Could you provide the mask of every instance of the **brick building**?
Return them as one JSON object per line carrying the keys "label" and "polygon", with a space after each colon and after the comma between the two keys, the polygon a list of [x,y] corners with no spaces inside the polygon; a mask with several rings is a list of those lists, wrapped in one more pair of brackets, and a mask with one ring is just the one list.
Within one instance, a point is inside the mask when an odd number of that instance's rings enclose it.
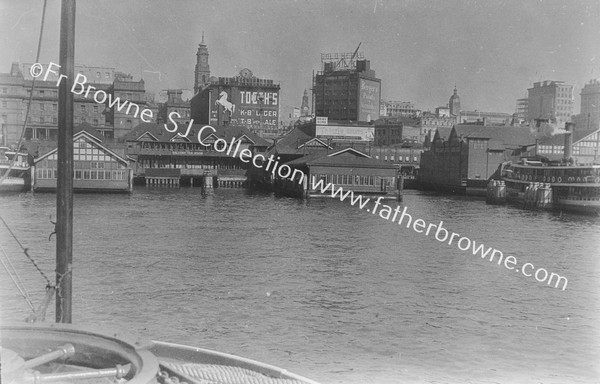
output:
{"label": "brick building", "polygon": [[315,116],[326,117],[330,120],[337,121],[368,122],[377,120],[380,116],[380,104],[381,80],[376,77],[375,71],[370,68],[370,60],[357,60],[355,66],[348,68],[340,69],[335,67],[330,63],[324,63],[323,69],[315,75],[313,83],[313,94],[315,98]]}
{"label": "brick building", "polygon": [[[10,145],[18,141],[22,131],[31,92],[32,79],[30,72],[31,64],[23,64],[13,63],[9,73],[0,73],[0,145]],[[108,100],[103,104],[98,104],[90,95],[74,93],[74,124],[89,124],[108,138],[121,137],[140,122],[140,114],[133,116],[134,108],[117,111],[114,107],[110,108]],[[36,80],[25,135],[25,139],[44,140],[55,140],[58,132],[58,87],[56,87],[57,76],[51,74],[45,82],[41,77]],[[149,108],[153,110],[155,117],[158,110],[152,103],[152,98],[146,94],[143,80],[136,81],[129,75],[117,72],[113,68],[75,65],[75,73],[85,75],[88,84],[110,95],[112,99],[116,97],[136,103],[140,109]]]}
{"label": "brick building", "polygon": [[475,189],[484,188],[488,180],[496,171],[501,162],[509,160],[519,160],[522,149],[535,145],[536,138],[529,130],[518,127],[469,125],[459,124],[451,128],[437,129],[429,149],[421,153],[420,176],[421,187],[428,189],[447,190],[453,192],[464,192],[471,188]]}
{"label": "brick building", "polygon": [[280,85],[272,80],[257,78],[249,69],[245,68],[240,71],[239,76],[212,78],[191,100],[191,117],[197,122],[205,124],[243,127],[261,136],[276,136],[279,131],[280,101],[279,97]]}
{"label": "brick building", "polygon": [[[174,121],[178,123],[178,125],[187,125],[191,118],[191,106],[190,102],[191,96],[190,91],[185,91],[181,89],[171,89],[161,92],[161,96],[165,98],[158,103],[158,116],[157,121],[160,123],[170,123]],[[186,98],[187,94],[189,94],[190,98]]]}

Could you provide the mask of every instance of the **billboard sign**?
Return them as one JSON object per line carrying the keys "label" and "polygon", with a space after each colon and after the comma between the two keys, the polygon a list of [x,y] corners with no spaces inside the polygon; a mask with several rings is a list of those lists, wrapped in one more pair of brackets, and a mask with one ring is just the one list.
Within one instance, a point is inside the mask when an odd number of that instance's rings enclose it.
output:
{"label": "billboard sign", "polygon": [[211,123],[220,124],[225,121],[229,121],[229,125],[243,126],[249,129],[277,129],[279,124],[279,89],[256,87],[244,87],[232,86],[230,87],[220,87],[213,90],[211,110]]}
{"label": "billboard sign", "polygon": [[316,137],[319,138],[348,141],[373,141],[375,130],[374,126],[360,126],[316,125]]}
{"label": "billboard sign", "polygon": [[365,121],[370,122],[378,119],[380,115],[380,83],[378,82],[361,78],[359,82],[359,108],[358,121]]}

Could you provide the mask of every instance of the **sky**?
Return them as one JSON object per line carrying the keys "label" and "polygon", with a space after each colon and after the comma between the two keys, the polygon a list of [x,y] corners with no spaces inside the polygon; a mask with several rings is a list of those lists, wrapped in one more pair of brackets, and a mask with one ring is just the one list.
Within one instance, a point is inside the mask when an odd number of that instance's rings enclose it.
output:
{"label": "sky", "polygon": [[[539,0],[373,0],[361,1],[339,0],[107,0],[81,1],[77,4],[75,61],[79,64],[111,67],[145,80],[147,92],[176,88],[193,89],[197,47],[204,33],[209,52],[210,75],[226,77],[236,76],[242,68],[249,68],[259,78],[271,79],[281,84],[280,99],[284,110],[301,104],[303,92],[311,87],[312,73],[321,69],[321,53],[354,52],[358,45],[382,84],[382,100],[412,101],[418,109],[429,110],[446,105],[456,85],[463,110],[514,113],[517,98],[526,97],[528,88],[538,81],[556,80],[575,85],[575,114],[580,112],[580,89],[593,78],[600,78],[600,0],[543,1]],[[34,62],[37,49],[43,0],[0,0],[0,72],[9,72],[11,62]],[[60,0],[48,0],[40,62],[58,62],[60,7]]]}

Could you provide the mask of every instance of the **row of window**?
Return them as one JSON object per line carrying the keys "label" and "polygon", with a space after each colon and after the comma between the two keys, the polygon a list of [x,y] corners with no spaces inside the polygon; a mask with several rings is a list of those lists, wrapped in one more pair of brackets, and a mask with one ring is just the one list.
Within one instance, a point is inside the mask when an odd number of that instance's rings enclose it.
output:
{"label": "row of window", "polygon": [[[111,75],[110,77],[110,72],[105,72],[104,74],[104,78],[106,79],[110,79]],[[100,78],[102,77],[102,73],[99,71],[97,71],[96,74],[96,78]],[[82,71],[80,71],[78,72],[83,74]]]}
{"label": "row of window", "polygon": [[314,176],[317,180],[322,179],[326,183],[331,183],[335,185],[347,185],[370,186],[378,186],[383,185],[388,186],[393,185],[395,181],[395,177],[375,176],[342,175],[338,174],[331,175],[329,174],[315,174]]}
{"label": "row of window", "polygon": [[[575,146],[573,146],[573,152],[576,154],[580,153],[583,154],[594,154],[594,151],[598,149],[600,146],[597,142],[589,141],[584,141],[579,143]],[[562,154],[564,151],[564,146],[550,146],[542,145],[538,147],[538,153],[555,154]]]}
{"label": "row of window", "polygon": [[573,149],[573,154],[576,155],[597,155],[598,153],[598,148],[582,147],[577,147]]}
{"label": "row of window", "polygon": [[[410,162],[410,156],[404,156],[406,157],[401,156],[397,156],[397,161],[401,161]],[[385,156],[381,156],[381,160],[386,161],[388,161],[388,157],[386,154]],[[389,157],[389,161],[395,161],[395,157],[394,155],[390,155]],[[416,156],[413,157],[413,162],[417,162],[418,161],[418,157]],[[378,155],[374,155],[375,159],[380,159],[380,156]]]}
{"label": "row of window", "polygon": [[[76,180],[126,180],[127,172],[126,170],[115,170],[111,171],[93,170],[89,170],[75,169],[73,173],[73,178]],[[57,169],[53,168],[38,168],[36,172],[37,179],[57,179]]]}
{"label": "row of window", "polygon": [[[99,109],[98,105],[92,105],[91,107],[93,108],[93,112],[96,113],[100,112]],[[86,112],[87,111],[86,107],[87,108],[86,104],[82,104],[81,103],[80,108],[82,112]]]}
{"label": "row of window", "polygon": [[229,163],[213,162],[205,162],[192,164],[188,163],[164,163],[159,161],[151,160],[141,160],[137,163],[139,168],[168,168],[191,169],[246,169],[249,167],[245,164],[241,164],[236,162]]}
{"label": "row of window", "polygon": [[[589,147],[598,147],[600,146],[600,142],[596,141],[583,141],[579,143],[578,142],[578,146]],[[595,135],[596,137],[598,136],[596,135]],[[593,137],[592,138],[593,140]]]}
{"label": "row of window", "polygon": [[[81,169],[124,169],[127,167],[121,163],[114,161],[77,161],[78,159],[74,157],[74,168]],[[37,166],[44,168],[55,168],[57,165],[57,161],[53,155],[54,159],[46,159],[39,162]]]}
{"label": "row of window", "polygon": [[[218,145],[217,145],[220,151],[217,151],[214,144],[215,140],[210,139],[206,139],[202,142],[207,145],[205,146],[201,144],[189,143],[179,143],[175,144],[165,143],[142,143],[142,149],[156,150],[179,151],[198,151],[219,152],[223,152],[222,149],[223,147],[220,141]],[[248,145],[242,144],[239,149],[238,153],[245,149],[249,149]]]}
{"label": "row of window", "polygon": [[538,153],[551,154],[562,154],[563,152],[563,147],[553,147],[555,148],[549,147],[541,147],[538,149]]}

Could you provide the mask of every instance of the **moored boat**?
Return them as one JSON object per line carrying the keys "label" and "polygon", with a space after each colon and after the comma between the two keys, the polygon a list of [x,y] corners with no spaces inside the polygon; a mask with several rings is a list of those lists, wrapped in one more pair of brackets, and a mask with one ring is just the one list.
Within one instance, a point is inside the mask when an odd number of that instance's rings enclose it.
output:
{"label": "moored boat", "polygon": [[530,161],[524,160],[519,164],[509,164],[503,171],[503,179],[506,184],[506,196],[508,201],[524,203],[527,188],[536,183],[542,183],[550,186],[552,191],[552,209],[581,213],[600,214],[600,165],[571,165],[567,164],[555,165],[548,165],[539,161]]}
{"label": "moored boat", "polygon": [[28,163],[28,154],[26,153],[13,150],[7,147],[0,147],[0,192],[19,192],[27,190],[30,184],[30,167]]}

